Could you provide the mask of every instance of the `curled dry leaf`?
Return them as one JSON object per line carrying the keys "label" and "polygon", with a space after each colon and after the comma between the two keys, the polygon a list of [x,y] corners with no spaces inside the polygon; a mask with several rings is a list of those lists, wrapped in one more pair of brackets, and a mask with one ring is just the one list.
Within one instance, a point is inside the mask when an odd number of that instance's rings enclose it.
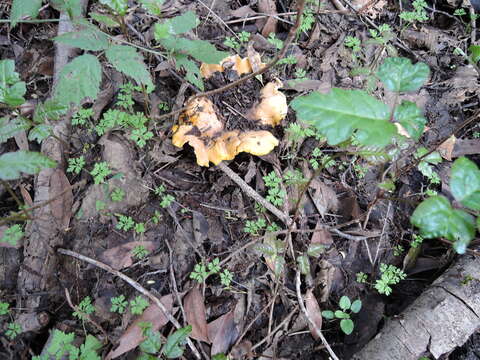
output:
{"label": "curled dry leaf", "polygon": [[187,323],[192,326],[192,331],[189,336],[193,339],[210,343],[208,335],[208,330],[206,318],[206,312],[204,303],[204,299],[198,287],[194,287],[185,297],[184,302],[183,306],[184,306]]}
{"label": "curled dry leaf", "polygon": [[259,121],[262,125],[277,126],[285,117],[288,111],[288,107],[285,95],[278,90],[283,85],[281,81],[277,79],[277,80],[267,83],[262,89],[260,95],[261,101],[251,109],[248,115],[252,120]]}
{"label": "curled dry leaf", "polygon": [[194,99],[187,107],[187,110],[179,117],[179,125],[174,125],[172,129],[174,133],[172,139],[172,144],[177,147],[182,147],[187,143],[194,148],[198,166],[209,166],[210,161],[216,165],[225,160],[232,160],[239,152],[246,152],[253,155],[262,156],[270,153],[279,142],[270,132],[264,130],[258,131],[248,131],[243,133],[238,130],[228,131],[224,131],[223,123],[219,120],[214,110],[213,104],[206,98]]}
{"label": "curled dry leaf", "polygon": [[225,58],[218,64],[210,64],[202,63],[200,68],[200,72],[202,76],[206,79],[210,78],[215,72],[223,72],[228,69],[234,70],[239,76],[250,73],[255,70],[259,68],[263,68],[266,64],[261,61],[261,57],[257,52],[249,54],[248,58],[242,58],[238,55],[233,55]]}
{"label": "curled dry leaf", "polygon": [[[308,289],[305,298],[305,305],[309,320],[309,329],[313,337],[318,341],[319,337],[317,331],[318,330],[320,331],[322,327],[322,317],[320,308],[318,303],[311,289]],[[310,321],[314,323],[316,327],[313,327]]]}

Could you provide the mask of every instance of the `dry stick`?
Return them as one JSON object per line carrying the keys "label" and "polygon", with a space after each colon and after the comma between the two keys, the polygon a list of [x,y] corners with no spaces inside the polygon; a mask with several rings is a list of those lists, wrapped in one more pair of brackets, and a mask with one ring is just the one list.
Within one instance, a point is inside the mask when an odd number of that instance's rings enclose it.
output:
{"label": "dry stick", "polygon": [[301,292],[301,282],[300,273],[301,272],[297,271],[296,276],[296,293],[299,305],[301,310],[311,326],[326,348],[333,360],[339,360],[339,359],[334,352],[323,335],[321,331],[317,326],[317,325],[311,318],[305,306],[303,298]]}
{"label": "dry stick", "polygon": [[[102,269],[120,278],[126,282],[134,288],[139,292],[146,296],[156,304],[161,310],[166,318],[174,325],[177,330],[183,327],[179,323],[171,314],[165,307],[163,303],[154,295],[134,280],[120,272],[114,269],[108,265],[73,251],[61,248],[57,248],[57,252],[61,254],[73,257],[86,262]],[[197,359],[202,359],[200,354],[191,340],[187,337],[187,343]]]}
{"label": "dry stick", "polygon": [[[272,333],[275,333],[288,322],[298,309],[295,307],[287,316],[281,323],[272,330]],[[253,346],[251,350],[253,351],[264,343],[268,340],[268,337],[266,337]]]}

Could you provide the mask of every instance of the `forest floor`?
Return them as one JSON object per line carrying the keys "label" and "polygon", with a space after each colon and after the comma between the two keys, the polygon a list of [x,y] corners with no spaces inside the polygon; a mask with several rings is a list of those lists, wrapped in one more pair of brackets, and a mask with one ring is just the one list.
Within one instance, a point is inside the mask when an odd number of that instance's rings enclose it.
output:
{"label": "forest floor", "polygon": [[[200,21],[186,36],[207,41],[219,50],[269,63],[282,48],[295,21],[297,1],[269,0],[165,0],[160,17],[152,16],[133,0],[119,27],[110,27],[92,20],[92,13],[108,14],[108,6],[90,0],[85,16],[111,36],[108,41],[137,45],[155,85],[150,95],[127,84],[135,82],[107,63],[103,51],[90,51],[104,64],[100,93],[94,101],[88,99],[67,115],[69,132],[58,168],[49,175],[49,196],[38,198],[40,184],[37,175],[0,183],[0,237],[14,224],[20,224],[24,236],[14,245],[0,242],[0,301],[10,307],[0,315],[0,359],[27,359],[48,351],[55,329],[76,334],[76,346],[91,334],[103,345],[96,351],[99,358],[131,359],[158,353],[158,345],[149,348],[143,340],[170,342],[176,329],[192,325],[191,342],[185,346],[185,337],[177,344],[185,359],[208,358],[215,354],[227,354],[232,359],[329,359],[326,343],[339,359],[348,359],[368,343],[388,320],[399,315],[459,257],[448,242],[421,238],[409,219],[419,202],[436,191],[450,198],[449,177],[453,160],[464,155],[479,163],[480,144],[478,67],[471,64],[469,46],[477,43],[476,19],[462,1],[428,1],[414,10],[410,1],[364,0],[306,1],[304,19],[284,58],[263,74],[209,97],[224,128],[236,136],[250,131],[269,131],[279,142],[268,155],[257,156],[242,152],[230,161],[203,167],[191,146],[178,147],[172,144],[172,127],[178,123],[178,112],[161,117],[183,107],[188,98],[200,92],[166,51],[158,57],[153,32],[156,23],[193,11]],[[315,129],[297,120],[292,107],[278,125],[259,125],[251,119],[250,112],[260,101],[260,90],[271,81],[278,83],[288,102],[313,90],[325,94],[333,88],[364,90],[389,105],[397,101],[373,76],[386,57],[400,56],[429,65],[430,76],[420,91],[401,95],[423,109],[427,125],[419,141],[412,143],[394,160],[352,143],[330,146]],[[14,59],[16,71],[27,85],[26,102],[14,110],[0,106],[0,117],[31,117],[37,105],[52,95],[58,22],[0,23],[0,59]],[[151,135],[144,144],[132,140],[132,130],[115,126],[100,134],[94,129],[110,110],[145,114]],[[41,145],[24,130],[0,145],[0,154],[18,150],[44,151],[45,142]],[[479,359],[478,332],[462,347],[444,357],[452,359]],[[203,80],[207,91],[217,89],[239,78],[231,69]],[[386,264],[405,277],[385,293],[377,283]],[[338,319],[322,318],[321,311],[342,309],[355,325],[352,332]],[[59,19],[59,12],[46,4],[40,9],[39,20]],[[421,146],[437,155],[430,163],[416,161],[415,154]],[[106,161],[111,171],[98,185],[93,168]],[[379,187],[388,171],[393,171],[395,188],[388,191]],[[9,19],[12,1],[1,1],[0,19]],[[27,223],[14,220],[21,204],[32,217]],[[262,198],[276,206],[281,214],[274,214],[257,202]],[[72,171],[72,158],[85,160],[79,171]],[[399,15],[408,11],[415,15],[410,22]],[[150,321],[151,333],[137,325]],[[168,316],[154,302],[160,297]],[[320,340],[312,321],[326,339]],[[12,323],[20,326],[12,336]],[[112,300],[120,306],[112,312]]]}

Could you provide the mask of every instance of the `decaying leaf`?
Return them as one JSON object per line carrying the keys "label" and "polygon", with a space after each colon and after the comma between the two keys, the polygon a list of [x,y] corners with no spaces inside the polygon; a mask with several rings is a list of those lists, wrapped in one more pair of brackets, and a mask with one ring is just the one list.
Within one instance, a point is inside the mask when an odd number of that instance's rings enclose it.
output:
{"label": "decaying leaf", "polygon": [[151,253],[154,249],[154,243],[150,241],[133,241],[105,250],[100,256],[100,260],[109,265],[114,269],[118,270],[129,267],[133,264],[133,257],[132,250],[137,246],[144,246]]}
{"label": "decaying leaf", "polygon": [[204,303],[204,299],[198,287],[194,287],[185,297],[184,302],[184,306],[187,323],[192,326],[192,331],[189,336],[193,339],[210,343],[208,336],[208,331],[206,317],[206,312]]}
{"label": "decaying leaf", "polygon": [[316,329],[321,330],[322,324],[322,317],[320,308],[318,303],[311,289],[308,289],[305,298],[305,305],[308,315],[309,319],[315,323],[316,330],[309,322],[309,329],[313,337],[317,340],[319,339]]}
{"label": "decaying leaf", "polygon": [[263,125],[278,126],[288,113],[288,107],[285,95],[278,90],[283,85],[281,81],[277,79],[277,80],[268,83],[262,88],[260,96],[261,100],[259,104],[255,105],[250,111],[248,116],[254,120],[258,121]]}
{"label": "decaying leaf", "polygon": [[452,155],[455,144],[457,139],[456,139],[455,135],[453,135],[450,137],[440,145],[437,149],[442,157],[448,161],[452,161]]}
{"label": "decaying leaf", "polygon": [[55,169],[50,178],[50,183],[49,196],[53,201],[49,204],[52,215],[55,219],[60,230],[64,230],[68,228],[72,214],[73,200],[73,195],[69,181],[64,172],[59,169]]}
{"label": "decaying leaf", "polygon": [[210,162],[216,165],[225,160],[232,160],[239,152],[246,152],[253,155],[262,156],[270,153],[279,142],[270,132],[265,130],[241,132],[238,130],[228,131],[224,131],[223,123],[219,120],[214,110],[212,102],[206,98],[195,99],[187,105],[187,110],[179,117],[179,125],[174,125],[172,129],[173,131],[172,144],[177,147],[182,147],[187,143],[194,148],[195,153],[198,165],[208,167]]}

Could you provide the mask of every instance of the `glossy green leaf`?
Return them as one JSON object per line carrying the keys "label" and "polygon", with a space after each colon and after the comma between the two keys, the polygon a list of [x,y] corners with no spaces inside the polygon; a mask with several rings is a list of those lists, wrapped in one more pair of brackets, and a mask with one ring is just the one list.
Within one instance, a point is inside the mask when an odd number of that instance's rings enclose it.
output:
{"label": "glossy green leaf", "polygon": [[13,0],[12,6],[10,14],[11,26],[14,27],[18,22],[20,20],[25,17],[30,17],[28,18],[35,19],[38,15],[39,10],[42,4],[42,0]]}
{"label": "glossy green leaf", "polygon": [[473,62],[477,63],[480,59],[480,46],[478,45],[471,45],[468,49],[468,51]]}
{"label": "glossy green leaf", "polygon": [[8,117],[0,118],[0,143],[6,142],[10,138],[14,137],[18,133],[23,130],[26,130],[30,128],[30,125],[28,121],[22,118],[18,118],[10,119]]}
{"label": "glossy green leaf", "polygon": [[177,37],[171,36],[159,41],[167,50],[186,54],[191,56],[197,60],[203,62],[210,64],[217,64],[222,60],[229,55],[227,52],[218,51],[210,42],[201,40],[193,40]]}
{"label": "glossy green leaf", "polygon": [[362,306],[362,304],[361,300],[358,299],[354,301],[353,302],[350,308],[353,313],[357,313],[361,310]]}
{"label": "glossy green leaf", "polygon": [[67,114],[68,108],[66,105],[62,104],[56,99],[49,99],[43,103],[39,103],[36,107],[33,117],[33,121],[38,124],[44,123],[48,121],[58,121],[62,115]]}
{"label": "glossy green leaf", "polygon": [[194,61],[188,59],[186,55],[181,54],[177,54],[175,57],[177,69],[182,68],[186,71],[185,79],[189,82],[197,87],[202,91],[204,90],[204,85],[200,71],[200,70]]}
{"label": "glossy green leaf", "polygon": [[60,74],[60,79],[55,90],[55,99],[59,101],[61,104],[68,105],[73,103],[78,105],[81,101],[87,97],[89,97],[94,101],[97,97],[101,83],[102,69],[100,63],[95,56],[88,54],[84,54],[76,58],[66,65],[65,65]]}
{"label": "glossy green leaf", "polygon": [[107,35],[91,26],[90,27],[77,31],[66,33],[53,38],[54,41],[68,45],[73,47],[83,49],[81,50],[99,51],[107,49],[110,45]]}
{"label": "glossy green leaf", "polygon": [[136,49],[130,46],[120,45],[115,45],[108,49],[105,53],[108,60],[117,70],[122,72],[126,75],[131,77],[138,83],[153,88],[151,76],[144,63],[144,60],[142,55],[136,51]]}
{"label": "glossy green leaf", "polygon": [[25,82],[21,81],[19,75],[15,70],[15,64],[13,60],[0,60],[0,103],[4,103],[10,106],[19,106],[25,102],[24,96],[26,92],[26,87]]}
{"label": "glossy green leaf", "polygon": [[38,173],[42,168],[56,167],[56,162],[52,160],[40,153],[20,150],[20,151],[6,153],[0,156],[0,179],[5,180],[13,180],[21,177],[21,173],[34,174]]}
{"label": "glossy green leaf", "polygon": [[161,7],[164,2],[164,0],[140,0],[140,4],[141,3],[143,8],[144,8],[151,14],[157,16],[161,15]]}
{"label": "glossy green leaf", "polygon": [[177,358],[183,355],[184,349],[184,345],[188,336],[192,332],[192,327],[193,326],[189,325],[185,327],[177,330],[167,338],[167,342],[162,349],[162,353],[168,358]]}
{"label": "glossy green leaf", "polygon": [[424,63],[418,63],[414,65],[411,63],[410,59],[398,57],[390,57],[392,58],[387,58],[379,68],[377,75],[389,91],[402,92],[417,91],[425,83],[429,76],[430,71],[428,66]]}
{"label": "glossy green leaf", "polygon": [[114,28],[120,26],[120,23],[111,16],[102,14],[100,13],[93,12],[89,13],[90,17],[99,23],[100,23],[108,27]]}
{"label": "glossy green leaf", "polygon": [[299,269],[299,271],[302,273],[300,274],[306,275],[310,273],[310,262],[307,255],[302,255],[297,257],[297,261]]}
{"label": "glossy green leaf", "polygon": [[412,139],[418,140],[423,133],[426,121],[423,115],[421,110],[415,103],[408,101],[402,101],[402,103],[398,106],[395,109],[394,117],[396,121],[400,123],[410,136]]}
{"label": "glossy green leaf", "polygon": [[30,130],[28,137],[28,140],[32,141],[36,141],[40,144],[46,138],[51,134],[51,129],[52,129],[51,125],[45,124],[38,124]]}
{"label": "glossy green leaf", "polygon": [[128,9],[128,0],[100,0],[100,3],[106,5],[116,13],[121,16],[125,15]]}
{"label": "glossy green leaf", "polygon": [[299,119],[316,127],[327,138],[329,145],[336,145],[347,140],[356,132],[356,138],[361,145],[371,145],[384,146],[390,143],[393,137],[397,132],[396,127],[389,121],[390,113],[388,106],[363,91],[357,90],[347,90],[335,88],[328,93],[313,92],[305,96],[299,96],[291,102],[291,106],[296,112]]}
{"label": "glossy green leaf", "polygon": [[340,310],[336,310],[335,313],[335,317],[339,319],[347,319],[351,316],[347,313],[344,313],[346,312]]}
{"label": "glossy green leaf", "polygon": [[474,218],[470,215],[460,210],[453,209],[449,201],[444,196],[434,196],[423,201],[415,210],[411,217],[411,222],[420,229],[420,235],[425,238],[434,238],[443,237],[453,242],[457,252],[464,253],[468,244],[475,237],[475,225]]}
{"label": "glossy green leaf", "polygon": [[350,319],[342,319],[340,322],[340,327],[342,330],[346,335],[350,335],[353,331],[354,327],[354,324],[352,320]]}
{"label": "glossy green leaf", "polygon": [[465,157],[461,157],[453,163],[451,171],[450,186],[452,194],[455,198],[465,206],[473,210],[478,211],[480,210],[480,171],[477,165],[473,162]]}
{"label": "glossy green leaf", "polygon": [[423,157],[421,161],[426,162],[432,164],[438,164],[442,162],[443,160],[439,152],[437,151],[432,152],[429,154],[425,156],[424,155],[428,153],[430,151],[424,147],[419,147],[421,148],[418,148],[415,154],[416,159]]}
{"label": "glossy green leaf", "polygon": [[322,311],[322,316],[326,319],[330,320],[334,318],[335,316],[334,317],[334,312],[329,310],[324,310],[326,311]]}
{"label": "glossy green leaf", "polygon": [[348,310],[350,308],[351,304],[351,302],[348,296],[343,296],[340,298],[339,305],[342,310]]}

